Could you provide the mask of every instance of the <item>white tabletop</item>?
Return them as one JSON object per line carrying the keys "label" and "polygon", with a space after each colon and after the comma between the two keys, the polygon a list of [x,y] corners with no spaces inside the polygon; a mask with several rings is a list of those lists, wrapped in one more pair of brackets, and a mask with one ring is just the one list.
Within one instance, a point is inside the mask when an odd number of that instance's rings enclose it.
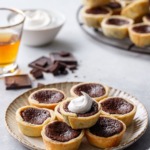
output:
{"label": "white tabletop", "polygon": [[[85,35],[80,28],[77,23],[75,17],[77,9],[81,4],[81,0],[34,0],[30,1],[14,0],[4,0],[0,2],[0,6],[14,7],[22,9],[32,8],[55,9],[60,11],[64,13],[67,17],[67,21],[65,25],[53,43],[49,44],[44,47],[37,47],[37,48],[25,46],[26,45],[21,44],[18,59],[17,61],[23,73],[29,73],[30,69],[28,66],[28,63],[39,57],[44,55],[48,56],[50,52],[64,50],[72,52],[75,55],[79,62],[79,69],[73,74],[71,73],[66,76],[53,77],[51,74],[44,74],[45,78],[34,82],[33,87],[35,87],[38,82],[46,84],[55,82],[66,81],[92,81],[101,82],[120,89],[130,93],[135,96],[144,104],[150,114],[150,55],[141,54],[129,52],[125,51],[102,44],[96,42]],[[6,91],[5,88],[3,79],[0,79],[0,144],[0,150],[25,150],[27,149],[9,135],[5,127],[5,120],[4,122],[5,111],[10,102],[19,95],[28,90],[16,90]],[[150,132],[150,125],[148,129],[143,137],[130,147],[130,150],[147,150],[150,146],[149,138]],[[77,74],[78,78],[74,78]]]}

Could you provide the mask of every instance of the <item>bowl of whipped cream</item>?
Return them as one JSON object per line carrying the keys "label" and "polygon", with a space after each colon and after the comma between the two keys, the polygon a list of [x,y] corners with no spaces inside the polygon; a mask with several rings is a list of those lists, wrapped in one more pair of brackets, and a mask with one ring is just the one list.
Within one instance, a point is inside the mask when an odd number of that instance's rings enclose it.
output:
{"label": "bowl of whipped cream", "polygon": [[[64,24],[66,20],[65,16],[61,13],[56,11],[50,10],[36,9],[32,9],[34,10],[24,10],[24,13],[26,17],[24,25],[22,40],[24,44],[31,46],[41,46],[49,43],[53,41],[56,36]],[[10,15],[9,19],[10,23],[14,23],[19,21],[21,16],[19,15],[12,16]]]}

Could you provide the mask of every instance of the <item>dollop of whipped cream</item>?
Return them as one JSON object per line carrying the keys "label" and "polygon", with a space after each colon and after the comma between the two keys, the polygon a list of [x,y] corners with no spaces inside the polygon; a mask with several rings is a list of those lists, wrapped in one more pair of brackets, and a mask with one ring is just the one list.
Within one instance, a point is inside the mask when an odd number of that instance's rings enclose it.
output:
{"label": "dollop of whipped cream", "polygon": [[85,92],[81,92],[83,95],[72,100],[70,102],[68,106],[69,111],[73,112],[74,113],[85,113],[89,111],[91,109],[93,101],[91,97],[87,94]]}

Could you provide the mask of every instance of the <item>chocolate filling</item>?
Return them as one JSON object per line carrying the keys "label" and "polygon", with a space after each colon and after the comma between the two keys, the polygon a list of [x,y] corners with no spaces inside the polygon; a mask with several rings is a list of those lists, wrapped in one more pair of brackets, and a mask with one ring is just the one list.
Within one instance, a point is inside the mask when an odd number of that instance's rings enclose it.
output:
{"label": "chocolate filling", "polygon": [[46,126],[45,131],[46,136],[53,140],[61,142],[66,142],[71,140],[79,136],[81,132],[81,130],[75,130],[73,129],[64,122],[59,121],[55,121],[57,122],[54,122]]}
{"label": "chocolate filling", "polygon": [[150,14],[147,14],[146,17],[149,21],[150,19]]}
{"label": "chocolate filling", "polygon": [[116,2],[110,2],[107,6],[112,9],[117,9],[121,8],[121,4]]}
{"label": "chocolate filling", "polygon": [[104,111],[111,114],[125,114],[131,112],[133,109],[133,105],[128,102],[125,100],[121,98],[111,98],[101,103],[102,109]]}
{"label": "chocolate filling", "polygon": [[150,26],[148,25],[143,25],[134,27],[133,26],[133,30],[138,33],[150,33]]}
{"label": "chocolate filling", "polygon": [[86,10],[86,13],[91,14],[96,14],[94,15],[99,14],[106,14],[110,12],[105,8],[99,7],[94,7],[96,8],[91,8]]}
{"label": "chocolate filling", "polygon": [[104,137],[108,137],[112,136],[116,134],[118,134],[123,130],[123,126],[122,123],[117,120],[105,117],[99,117],[99,118],[96,124],[89,129],[91,133],[97,136]]}
{"label": "chocolate filling", "polygon": [[112,25],[122,26],[123,25],[129,24],[129,21],[123,19],[115,18],[112,18],[108,19],[106,23]]}
{"label": "chocolate filling", "polygon": [[27,108],[27,109],[22,111],[21,114],[22,117],[24,121],[29,123],[38,125],[43,124],[44,121],[51,116],[49,111],[40,109],[32,108]]}
{"label": "chocolate filling", "polygon": [[[98,111],[98,104],[95,102],[94,101],[91,108],[88,112],[84,113],[76,113],[78,117],[86,117],[91,116],[97,113]],[[70,111],[69,111],[68,106],[70,102],[67,102],[64,106],[64,110],[67,112],[72,112]]]}
{"label": "chocolate filling", "polygon": [[81,96],[82,95],[81,91],[85,92],[86,93],[91,97],[99,97],[104,95],[106,91],[105,90],[105,89],[102,85],[98,84],[94,84],[90,83],[92,84],[87,84],[81,85],[75,88],[74,90],[75,94],[78,94],[76,95]]}
{"label": "chocolate filling", "polygon": [[61,101],[63,101],[61,100],[65,97],[64,96],[61,92],[56,91],[52,90],[54,91],[47,90],[44,90],[40,91],[34,94],[32,98],[36,100],[40,103],[47,103],[45,104],[53,103],[57,103]]}

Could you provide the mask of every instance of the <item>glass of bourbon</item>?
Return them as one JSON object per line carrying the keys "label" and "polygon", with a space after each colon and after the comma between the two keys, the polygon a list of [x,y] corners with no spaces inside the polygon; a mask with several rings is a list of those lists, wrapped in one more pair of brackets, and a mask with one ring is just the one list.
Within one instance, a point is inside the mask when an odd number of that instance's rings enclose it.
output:
{"label": "glass of bourbon", "polygon": [[[0,8],[0,77],[2,77],[12,75],[17,73],[18,71],[18,66],[16,62],[17,56],[19,49],[20,42],[22,34],[23,26],[25,20],[25,16],[23,12],[19,10],[15,9],[7,8]],[[18,19],[17,19],[13,21],[10,21],[10,17],[16,15]]]}

